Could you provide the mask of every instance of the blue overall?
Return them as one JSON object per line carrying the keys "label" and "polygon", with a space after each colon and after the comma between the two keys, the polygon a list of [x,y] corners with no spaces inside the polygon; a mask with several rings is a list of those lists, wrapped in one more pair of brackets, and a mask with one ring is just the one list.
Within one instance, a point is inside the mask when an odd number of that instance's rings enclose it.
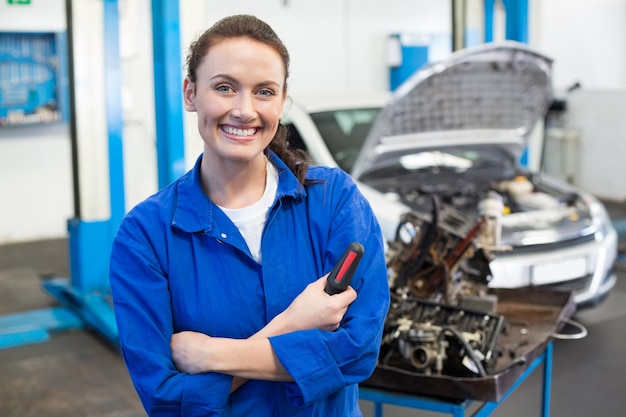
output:
{"label": "blue overall", "polygon": [[[293,416],[348,417],[361,416],[358,404],[358,383],[370,376],[377,362],[384,320],[389,306],[389,292],[382,234],[370,206],[349,176],[341,169],[315,166],[309,167],[307,177],[319,183],[302,187],[293,174],[274,153],[268,156],[279,172],[277,197],[269,212],[262,237],[262,265],[253,259],[244,240],[235,225],[203,192],[200,181],[200,157],[192,170],[132,209],[125,217],[114,240],[110,268],[110,280],[123,357],[143,405],[151,416],[239,416],[246,417]],[[360,242],[366,250],[351,285],[359,295],[345,315],[340,328],[335,331],[303,330],[269,338],[280,362],[293,378],[294,382],[249,381],[230,395],[232,376],[217,373],[191,375],[177,371],[172,360],[169,342],[173,333],[190,329],[216,337],[248,338],[286,308],[307,285],[330,271],[348,245],[354,241]]]}

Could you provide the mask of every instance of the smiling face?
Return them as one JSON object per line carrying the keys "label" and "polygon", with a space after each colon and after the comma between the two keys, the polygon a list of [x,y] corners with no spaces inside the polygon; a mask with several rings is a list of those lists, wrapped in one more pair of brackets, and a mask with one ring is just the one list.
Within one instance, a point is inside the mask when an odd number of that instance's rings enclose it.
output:
{"label": "smiling face", "polygon": [[214,164],[247,163],[264,160],[263,151],[269,144],[274,136],[279,124],[286,95],[285,86],[285,68],[280,55],[271,47],[263,43],[243,37],[222,40],[210,47],[197,69],[195,83],[187,77],[184,82],[184,103],[186,111],[197,112],[199,134],[203,137],[205,157],[210,158]]}

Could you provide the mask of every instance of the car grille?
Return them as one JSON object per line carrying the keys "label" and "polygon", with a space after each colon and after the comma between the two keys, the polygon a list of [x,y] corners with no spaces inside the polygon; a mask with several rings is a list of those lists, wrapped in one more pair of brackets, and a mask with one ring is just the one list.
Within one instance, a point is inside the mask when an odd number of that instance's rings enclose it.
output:
{"label": "car grille", "polygon": [[[541,288],[565,291],[571,291],[575,293],[585,292],[590,286],[593,279],[593,274],[588,274],[588,275],[577,278],[569,281],[535,286],[537,288]],[[600,285],[604,284],[608,280],[609,280],[614,273],[614,264],[606,272]]]}
{"label": "car grille", "polygon": [[570,291],[576,293],[582,292],[588,289],[590,285],[594,275],[590,274],[585,276],[568,281],[550,284],[542,285],[535,286],[535,288],[542,288],[563,291]]}
{"label": "car grille", "polygon": [[513,256],[521,254],[536,253],[538,252],[543,253],[550,251],[566,249],[586,243],[593,242],[596,237],[592,234],[583,236],[565,241],[545,244],[517,246],[514,246],[512,251],[499,252],[496,256],[500,257]]}

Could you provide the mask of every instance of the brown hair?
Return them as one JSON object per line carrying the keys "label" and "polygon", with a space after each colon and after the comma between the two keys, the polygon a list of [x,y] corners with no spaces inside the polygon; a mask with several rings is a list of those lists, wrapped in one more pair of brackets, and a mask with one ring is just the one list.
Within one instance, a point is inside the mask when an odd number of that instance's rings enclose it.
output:
{"label": "brown hair", "polygon": [[[269,46],[275,50],[282,59],[285,73],[284,88],[286,93],[290,59],[288,51],[283,43],[274,31],[268,24],[252,15],[233,15],[220,20],[204,32],[190,45],[186,61],[187,76],[192,82],[196,83],[196,70],[212,46],[224,40],[238,37],[251,39]],[[279,124],[277,131],[268,148],[277,154],[297,177],[300,183],[304,184],[308,164],[303,150],[290,148],[288,140],[288,130],[284,125]]]}

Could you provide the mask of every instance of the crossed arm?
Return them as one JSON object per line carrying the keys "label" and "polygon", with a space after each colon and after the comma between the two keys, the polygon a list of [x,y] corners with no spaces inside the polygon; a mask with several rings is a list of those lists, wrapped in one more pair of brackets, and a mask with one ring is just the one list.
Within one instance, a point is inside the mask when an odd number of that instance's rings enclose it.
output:
{"label": "crossed arm", "polygon": [[289,381],[293,380],[278,359],[269,341],[270,337],[300,330],[318,329],[332,331],[337,329],[349,306],[357,297],[356,291],[350,287],[342,293],[331,296],[324,291],[326,275],[308,285],[293,301],[288,308],[278,315],[259,331],[247,339],[238,339],[211,337],[202,333],[187,331],[174,334],[171,340],[172,357],[177,368],[181,371],[191,374],[210,372],[216,372],[233,375],[232,392],[251,379],[278,381]]}

